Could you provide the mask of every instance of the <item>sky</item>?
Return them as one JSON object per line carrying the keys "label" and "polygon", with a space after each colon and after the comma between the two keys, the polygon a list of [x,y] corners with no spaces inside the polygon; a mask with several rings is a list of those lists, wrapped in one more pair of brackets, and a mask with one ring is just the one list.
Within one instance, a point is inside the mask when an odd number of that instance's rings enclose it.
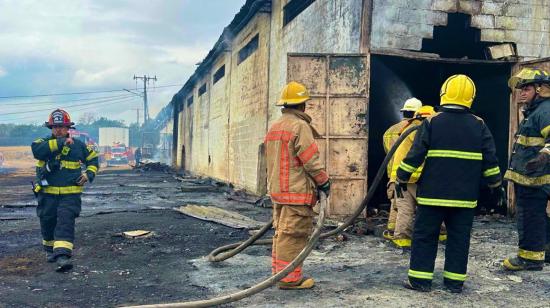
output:
{"label": "sky", "polygon": [[[137,109],[143,109],[143,99],[136,94],[118,90],[127,89],[133,92],[142,92],[143,81],[135,81],[132,77],[147,75],[158,79],[148,84],[149,111],[151,119],[166,105],[194,71],[195,65],[203,59],[246,0],[0,0],[0,86],[0,123],[40,124],[47,120],[49,112],[59,107],[68,111],[75,122],[91,113],[98,117],[122,120],[129,124],[137,121]],[[106,92],[72,95],[40,95],[91,92]],[[144,119],[140,110],[140,123]]]}

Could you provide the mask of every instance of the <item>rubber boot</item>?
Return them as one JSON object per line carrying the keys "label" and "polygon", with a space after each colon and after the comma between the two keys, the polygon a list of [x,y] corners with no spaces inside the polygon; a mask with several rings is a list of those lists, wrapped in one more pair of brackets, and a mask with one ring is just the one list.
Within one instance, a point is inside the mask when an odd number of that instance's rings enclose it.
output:
{"label": "rubber boot", "polygon": [[394,232],[395,231],[387,229],[383,231],[383,235],[382,233],[384,239],[389,240],[393,240]]}
{"label": "rubber boot", "polygon": [[539,271],[543,269],[543,262],[539,262],[531,261],[518,257],[510,257],[512,258],[507,258],[503,261],[503,265],[505,269],[513,271],[520,271],[524,270]]}
{"label": "rubber boot", "polygon": [[46,252],[46,259],[48,263],[52,263],[56,262],[56,256],[52,253],[54,252]]}
{"label": "rubber boot", "polygon": [[463,287],[463,283],[446,279],[444,279],[444,286],[447,291],[451,293],[456,293],[454,294],[462,293]]}
{"label": "rubber boot", "polygon": [[73,267],[73,265],[69,257],[65,255],[59,255],[56,260],[57,266],[56,271],[59,272],[65,272],[71,270]]}
{"label": "rubber boot", "polygon": [[392,244],[396,246],[397,248],[406,249],[410,249],[412,244],[412,240],[409,238],[401,238],[399,239],[394,239],[392,240]]}
{"label": "rubber boot", "polygon": [[403,286],[408,289],[421,292],[430,292],[431,290],[431,285],[429,286],[426,285],[426,286],[419,284],[414,283],[412,282],[408,279],[407,279],[403,282]]}
{"label": "rubber boot", "polygon": [[309,289],[314,287],[314,280],[311,278],[305,277],[300,280],[295,282],[280,282],[278,283],[278,287],[279,289],[290,290]]}

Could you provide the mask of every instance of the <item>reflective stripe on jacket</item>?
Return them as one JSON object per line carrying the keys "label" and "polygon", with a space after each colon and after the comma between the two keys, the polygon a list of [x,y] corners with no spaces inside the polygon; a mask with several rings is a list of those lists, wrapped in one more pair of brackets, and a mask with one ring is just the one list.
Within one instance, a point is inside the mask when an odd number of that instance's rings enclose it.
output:
{"label": "reflective stripe on jacket", "polygon": [[[90,147],[88,147],[81,141],[77,139],[73,139],[74,143],[70,145],[65,144],[66,138],[57,138],[51,136],[44,138],[40,138],[34,141],[31,146],[34,157],[38,160],[36,165],[37,179],[41,192],[49,194],[77,194],[82,192],[82,186],[76,186],[77,179],[82,175],[82,167],[84,167],[90,183],[92,182],[99,168],[98,154]],[[46,180],[48,186],[42,185],[42,180]],[[51,166],[55,166],[53,171]]]}
{"label": "reflective stripe on jacket", "polygon": [[267,168],[268,191],[274,204],[314,205],[317,199],[316,192],[316,187],[328,182],[328,176],[321,161],[318,147],[313,134],[314,130],[310,125],[311,119],[307,114],[293,109],[282,109],[283,116],[271,126],[264,140],[266,152]]}
{"label": "reflective stripe on jacket", "polygon": [[421,177],[418,183],[417,198],[418,204],[422,205],[472,208],[476,207],[482,176],[491,188],[501,185],[501,176],[494,141],[491,133],[482,119],[472,114],[467,110],[442,107],[440,112],[429,118],[421,124],[417,133],[412,147],[405,159],[401,162],[397,174],[398,181],[407,182],[412,174],[425,162]]}
{"label": "reflective stripe on jacket", "polygon": [[[385,153],[387,154],[391,148],[395,143],[404,129],[404,128],[408,126],[410,122],[410,119],[404,119],[399,122],[393,125],[387,129],[383,135],[383,145]],[[389,178],[390,178],[394,156],[388,163],[387,168],[387,174]]]}
{"label": "reflective stripe on jacket", "polygon": [[536,101],[523,111],[525,117],[519,126],[512,152],[508,169],[505,175],[505,179],[526,186],[544,186],[550,189],[550,164],[532,172],[527,171],[525,167],[527,162],[535,158],[541,152],[550,155],[550,99]]}
{"label": "reflective stripe on jacket", "polygon": [[[391,171],[390,182],[395,182],[397,175],[397,171],[402,161],[410,150],[417,132],[415,131],[408,135],[399,146],[396,151],[391,161]],[[420,177],[423,169],[423,163],[411,176],[408,183],[416,183]],[[411,121],[409,125],[405,127],[404,132],[419,125],[422,123],[422,119],[416,119]]]}

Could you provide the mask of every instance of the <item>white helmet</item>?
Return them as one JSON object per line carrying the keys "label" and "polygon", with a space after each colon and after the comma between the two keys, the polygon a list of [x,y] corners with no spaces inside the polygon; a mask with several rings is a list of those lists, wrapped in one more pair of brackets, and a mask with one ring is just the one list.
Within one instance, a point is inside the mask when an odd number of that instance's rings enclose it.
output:
{"label": "white helmet", "polygon": [[413,97],[406,100],[401,111],[409,111],[416,112],[421,106],[422,108],[422,102],[418,99]]}

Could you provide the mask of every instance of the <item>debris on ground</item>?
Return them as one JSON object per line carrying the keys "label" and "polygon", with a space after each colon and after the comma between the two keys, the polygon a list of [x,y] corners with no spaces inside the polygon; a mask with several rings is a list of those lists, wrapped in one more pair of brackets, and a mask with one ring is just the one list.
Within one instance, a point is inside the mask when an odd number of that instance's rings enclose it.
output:
{"label": "debris on ground", "polygon": [[152,171],[158,171],[167,173],[172,171],[171,167],[165,164],[158,162],[142,162],[137,166],[133,166],[134,170],[137,170],[141,172]]}
{"label": "debris on ground", "polygon": [[215,222],[227,226],[239,229],[257,229],[262,227],[265,224],[257,221],[233,211],[223,209],[213,206],[205,206],[189,204],[185,206],[181,206],[175,210],[179,212],[192,217],[203,220]]}
{"label": "debris on ground", "polygon": [[130,239],[142,238],[146,238],[150,237],[154,235],[154,232],[147,230],[134,230],[132,231],[127,231],[119,233],[117,233],[113,236],[124,237]]}

